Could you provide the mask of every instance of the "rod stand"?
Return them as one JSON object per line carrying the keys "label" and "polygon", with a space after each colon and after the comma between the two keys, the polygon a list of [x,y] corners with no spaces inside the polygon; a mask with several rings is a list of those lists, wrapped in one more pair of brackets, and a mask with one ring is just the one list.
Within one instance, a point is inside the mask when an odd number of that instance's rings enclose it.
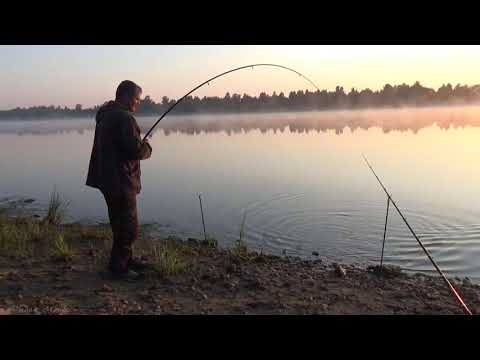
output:
{"label": "rod stand", "polygon": [[390,196],[387,195],[387,206],[385,224],[383,238],[382,250],[381,255],[380,267],[380,271],[382,271],[383,267],[384,249],[386,238],[387,225],[388,221],[389,208],[390,200]]}
{"label": "rod stand", "polygon": [[207,241],[207,239],[205,226],[203,210],[202,203],[201,194],[199,194],[198,197],[199,197],[200,205],[202,220],[203,227],[204,233],[204,237],[206,243]]}

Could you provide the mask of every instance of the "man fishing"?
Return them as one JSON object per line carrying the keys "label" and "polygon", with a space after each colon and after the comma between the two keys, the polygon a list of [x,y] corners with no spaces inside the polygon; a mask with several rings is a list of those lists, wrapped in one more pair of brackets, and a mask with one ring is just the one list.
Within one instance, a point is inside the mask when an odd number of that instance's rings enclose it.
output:
{"label": "man fishing", "polygon": [[136,111],[139,104],[142,90],[139,86],[128,80],[122,82],[117,89],[115,101],[111,101],[101,107],[97,113],[95,135],[86,185],[100,189],[106,200],[110,222],[114,237],[109,266],[109,270],[115,277],[124,278],[138,278],[138,274],[133,270],[145,268],[146,264],[132,258],[132,245],[138,235],[138,223],[136,203],[136,196],[140,191],[140,161],[149,158],[152,150],[146,139],[161,120],[186,97],[199,88],[222,76],[238,70],[263,66],[282,68],[295,73],[309,82],[319,91],[319,89],[310,79],[293,69],[278,64],[252,64],[227,71],[213,77],[192,89],[168,108],[144,136],[143,140],[140,139],[140,130],[134,118],[130,113]]}
{"label": "man fishing", "polygon": [[146,140],[142,141],[140,137],[140,129],[132,114],[138,109],[142,92],[141,87],[128,79],[120,83],[116,91],[115,101],[110,101],[100,107],[96,115],[96,126],[86,185],[101,190],[107,205],[109,218],[113,234],[113,242],[108,269],[113,278],[137,280],[141,276],[140,272],[146,265],[133,257],[132,246],[138,235],[138,218],[136,196],[141,192],[140,169],[140,160],[149,159],[153,150]]}

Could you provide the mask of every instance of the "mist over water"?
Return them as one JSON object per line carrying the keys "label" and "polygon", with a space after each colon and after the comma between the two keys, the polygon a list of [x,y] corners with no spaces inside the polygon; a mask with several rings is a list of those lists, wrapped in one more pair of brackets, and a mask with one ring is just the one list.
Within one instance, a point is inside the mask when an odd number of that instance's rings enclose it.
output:
{"label": "mist over water", "polygon": [[[409,108],[330,111],[226,114],[169,115],[158,124],[153,133],[161,131],[166,135],[177,132],[192,135],[214,132],[224,132],[228,134],[259,130],[263,133],[269,130],[282,132],[287,129],[295,133],[314,131],[318,132],[332,130],[340,135],[346,127],[353,131],[359,129],[380,128],[386,133],[393,131],[410,131],[415,133],[424,128],[435,125],[442,129],[457,128],[462,128],[466,126],[480,126],[480,106],[461,106]],[[93,116],[91,119],[65,118],[42,120],[0,120],[0,133],[25,134],[44,134],[76,131],[81,135],[83,131],[96,128]],[[144,134],[159,118],[154,116],[141,116],[136,118]]]}
{"label": "mist over water", "polygon": [[[412,108],[376,110],[225,115],[168,116],[162,120],[150,139],[153,149],[152,158],[142,162],[142,192],[138,198],[140,220],[156,233],[201,237],[203,231],[197,193],[202,193],[207,232],[217,238],[222,246],[230,246],[238,239],[243,215],[246,211],[245,238],[249,247],[266,252],[313,258],[312,251],[317,251],[323,259],[364,264],[376,263],[380,257],[387,199],[360,155],[366,155],[411,225],[439,265],[450,276],[480,277],[477,261],[480,251],[480,192],[480,172],[478,168],[480,128],[480,107],[465,107]],[[27,121],[0,121],[0,205],[18,197],[35,197],[34,208],[40,211],[46,204],[54,185],[63,196],[72,201],[69,210],[72,221],[108,221],[105,204],[99,192],[84,185],[93,141],[94,119],[56,119]],[[401,219],[391,206],[384,261],[415,271],[434,271],[431,265]],[[158,117],[138,117],[138,122],[145,133]]]}

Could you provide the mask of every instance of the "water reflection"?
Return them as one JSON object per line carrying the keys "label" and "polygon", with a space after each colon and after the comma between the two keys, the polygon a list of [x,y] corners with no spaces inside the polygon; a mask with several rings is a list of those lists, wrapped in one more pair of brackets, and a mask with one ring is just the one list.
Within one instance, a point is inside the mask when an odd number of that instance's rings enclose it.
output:
{"label": "water reflection", "polygon": [[[222,246],[230,246],[237,240],[244,212],[248,211],[245,229],[245,239],[250,247],[278,254],[283,252],[308,257],[314,251],[331,260],[361,262],[378,261],[383,237],[386,197],[360,156],[366,155],[413,227],[442,269],[452,275],[480,277],[478,262],[480,254],[480,203],[471,200],[480,198],[480,168],[475,165],[480,155],[478,144],[480,107],[447,108],[225,115],[170,116],[163,120],[151,142],[156,154],[142,165],[143,191],[140,196],[139,209],[141,223],[155,223],[162,231],[185,237],[202,235],[202,228],[197,193],[203,193],[207,232],[218,238]],[[36,199],[33,205],[45,208],[53,186],[72,203],[69,213],[74,221],[108,221],[106,209],[100,193],[84,186],[95,123],[93,119],[63,120],[0,122],[0,208],[2,197],[17,195]],[[384,261],[415,270],[431,269],[428,260],[399,217],[393,212],[389,222]],[[138,118],[144,132],[156,121],[157,117]]]}
{"label": "water reflection", "polygon": [[[167,136],[173,133],[180,133],[194,136],[204,133],[214,133],[223,132],[228,135],[243,134],[253,131],[259,131],[264,134],[271,130],[274,134],[278,132],[283,133],[287,128],[291,133],[308,134],[311,130],[318,133],[332,130],[338,135],[342,135],[346,128],[353,132],[359,129],[381,128],[385,134],[393,131],[418,133],[421,129],[436,125],[443,130],[462,128],[469,126],[480,127],[480,106],[469,106],[467,107],[449,107],[392,109],[349,111],[277,113],[260,114],[256,113],[246,114],[223,114],[178,116],[174,115],[167,117],[158,124],[153,133],[160,131]],[[85,130],[92,130],[95,126],[94,119],[68,119],[28,121],[0,121],[0,133],[23,135],[61,134],[73,132],[83,135]],[[139,117],[138,121],[143,133],[147,131],[156,121],[158,117]]]}

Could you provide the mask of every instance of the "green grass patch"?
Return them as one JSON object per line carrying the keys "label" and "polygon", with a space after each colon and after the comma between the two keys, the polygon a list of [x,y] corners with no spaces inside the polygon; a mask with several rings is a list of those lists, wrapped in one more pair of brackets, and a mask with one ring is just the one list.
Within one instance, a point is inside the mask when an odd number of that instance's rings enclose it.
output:
{"label": "green grass patch", "polygon": [[188,263],[177,247],[176,247],[164,242],[160,242],[160,243],[152,245],[153,266],[153,270],[160,276],[169,276],[178,274],[185,271],[187,267]]}
{"label": "green grass patch", "polygon": [[63,233],[59,232],[56,232],[51,235],[50,244],[50,254],[53,259],[57,261],[65,261],[63,262],[71,261],[73,257],[73,252],[71,248],[66,241]]}
{"label": "green grass patch", "polygon": [[205,239],[201,240],[201,244],[202,244],[209,247],[213,248],[217,248],[218,246],[218,241],[213,237],[209,235],[208,234],[205,241]]}
{"label": "green grass patch", "polygon": [[33,252],[33,240],[36,240],[40,235],[40,225],[35,223],[33,219],[14,218],[0,215],[0,255],[16,257],[23,257],[31,255]]}

